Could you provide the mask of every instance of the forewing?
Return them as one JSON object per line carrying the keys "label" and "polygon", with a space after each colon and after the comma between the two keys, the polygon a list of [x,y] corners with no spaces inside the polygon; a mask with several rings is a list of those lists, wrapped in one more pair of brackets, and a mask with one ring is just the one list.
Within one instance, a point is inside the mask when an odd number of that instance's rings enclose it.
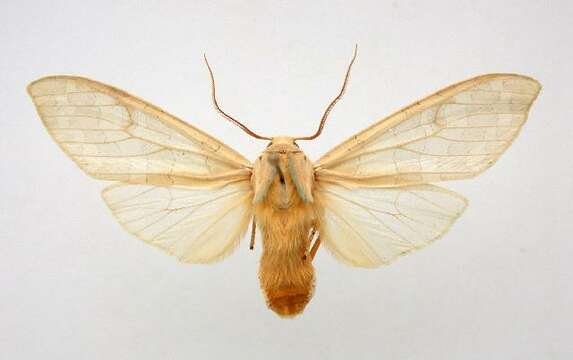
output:
{"label": "forewing", "polygon": [[344,182],[348,185],[373,184],[387,186],[396,186],[418,184],[473,177],[491,166],[514,140],[526,119],[530,108],[541,88],[538,82],[525,76],[509,74],[492,74],[477,77],[451,86],[388,117],[352,137],[333,149],[316,162],[315,167],[318,180]]}
{"label": "forewing", "polygon": [[400,256],[425,246],[445,234],[456,219],[461,215],[467,204],[463,197],[451,191],[432,185],[423,185],[387,188],[373,187],[348,188],[332,183],[319,183],[316,189],[315,198],[321,211],[319,231],[323,244],[333,253],[336,258],[349,265],[363,267],[375,267],[388,264]]}
{"label": "forewing", "polygon": [[245,180],[226,184],[218,188],[140,185],[116,184],[105,189],[102,194],[106,203],[120,223],[127,231],[148,243],[160,248],[184,262],[195,263],[210,263],[221,259],[232,252],[247,229],[251,215],[252,194],[249,181]]}
{"label": "forewing", "polygon": [[113,87],[84,78],[63,76],[41,78],[29,85],[28,91],[46,128],[57,143],[86,173],[98,179],[158,185],[195,183],[206,180],[233,178],[247,176],[251,165],[244,157],[214,138],[168,114],[162,110],[135,97]]}

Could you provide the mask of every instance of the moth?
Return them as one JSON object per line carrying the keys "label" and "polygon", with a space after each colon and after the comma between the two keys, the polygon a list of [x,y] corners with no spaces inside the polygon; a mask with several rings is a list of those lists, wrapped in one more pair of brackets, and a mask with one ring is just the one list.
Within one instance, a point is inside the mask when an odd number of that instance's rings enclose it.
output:
{"label": "moth", "polygon": [[261,136],[222,110],[217,101],[214,75],[205,56],[212,87],[212,100],[217,111],[252,137],[268,141],[267,147],[253,163],[222,142],[153,105],[114,87],[85,78],[72,76],[52,76],[39,79],[28,86],[28,91],[47,130],[59,146],[85,173],[97,179],[114,182],[102,191],[103,199],[119,223],[132,235],[188,263],[213,263],[231,254],[251,226],[251,250],[258,230],[263,239],[259,278],[268,307],[281,317],[292,317],[302,312],[313,295],[315,280],[313,260],[321,243],[337,259],[348,265],[369,268],[388,264],[400,256],[421,248],[445,234],[468,205],[463,196],[431,183],[471,178],[490,167],[517,136],[541,87],[535,79],[518,74],[486,74],[449,86],[377,122],[338,145],[314,162],[304,154],[297,142],[316,139],[322,132],[329,113],[344,94],[357,53],[355,49],[340,91],[326,109],[314,134],[309,136]]}

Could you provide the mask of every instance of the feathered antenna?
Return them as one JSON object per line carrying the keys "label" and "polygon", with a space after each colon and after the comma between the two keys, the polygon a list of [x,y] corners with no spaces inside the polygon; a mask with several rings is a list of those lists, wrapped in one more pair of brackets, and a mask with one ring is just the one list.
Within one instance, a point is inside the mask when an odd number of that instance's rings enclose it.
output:
{"label": "feathered antenna", "polygon": [[239,127],[248,134],[253,137],[258,139],[267,140],[272,140],[272,138],[259,135],[252,131],[239,121],[223,111],[219,106],[217,101],[216,94],[216,90],[215,81],[214,77],[213,72],[209,64],[205,53],[204,55],[204,60],[208,69],[210,75],[212,88],[212,100],[215,107],[218,112],[226,119]]}
{"label": "feathered antenna", "polygon": [[319,126],[317,130],[313,135],[305,137],[297,137],[293,139],[298,140],[312,140],[318,137],[322,132],[326,121],[329,114],[337,102],[341,99],[345,92],[350,75],[351,68],[357,56],[357,43],[354,49],[354,53],[350,63],[347,70],[344,80],[343,85],[339,93],[332,101],[328,106],[325,111],[321,119]]}

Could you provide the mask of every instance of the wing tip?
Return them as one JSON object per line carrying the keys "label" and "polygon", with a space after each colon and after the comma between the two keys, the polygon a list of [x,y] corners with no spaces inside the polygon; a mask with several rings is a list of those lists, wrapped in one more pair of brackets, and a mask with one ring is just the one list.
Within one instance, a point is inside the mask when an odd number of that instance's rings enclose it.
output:
{"label": "wing tip", "polygon": [[44,76],[35,80],[34,80],[27,85],[26,88],[27,91],[30,96],[33,97],[33,88],[40,83],[47,81],[56,80],[72,80],[89,81],[93,81],[88,78],[80,76],[68,75],[47,75],[49,76]]}
{"label": "wing tip", "polygon": [[540,81],[530,76],[522,74],[516,73],[491,73],[489,74],[479,75],[466,81],[479,80],[489,80],[493,78],[510,78],[524,80],[531,83],[536,87],[535,92],[535,96],[532,102],[533,102],[543,87]]}
{"label": "wing tip", "polygon": [[[27,92],[36,106],[37,108],[35,98],[41,96],[61,95],[67,93],[69,84],[63,82],[58,84],[57,81],[67,80],[67,81],[89,86],[96,87],[103,85],[86,77],[70,75],[49,75],[37,79],[29,83],[26,87]],[[58,93],[53,93],[54,89],[58,89]]]}

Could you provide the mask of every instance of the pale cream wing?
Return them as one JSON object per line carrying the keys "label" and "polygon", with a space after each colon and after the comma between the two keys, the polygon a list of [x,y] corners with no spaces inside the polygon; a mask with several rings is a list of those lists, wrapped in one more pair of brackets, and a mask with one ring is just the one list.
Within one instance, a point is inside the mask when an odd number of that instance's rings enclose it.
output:
{"label": "pale cream wing", "polygon": [[158,185],[183,184],[194,184],[201,181],[218,179],[223,182],[250,176],[250,162],[223,143],[156,107],[122,91],[107,85],[84,78],[65,76],[54,76],[40,79],[30,84],[28,91],[46,128],[57,143],[86,173],[98,179]]}
{"label": "pale cream wing", "polygon": [[148,185],[118,184],[106,188],[102,193],[104,200],[122,226],[130,233],[150,244],[160,248],[184,262],[195,263],[209,263],[222,259],[234,250],[247,229],[252,213],[252,194],[250,184],[248,180],[235,182],[216,188],[172,186],[168,187]]}
{"label": "pale cream wing", "polygon": [[375,267],[388,264],[400,256],[425,246],[445,233],[468,205],[463,197],[451,191],[432,185],[422,185],[386,188],[382,187],[369,187],[349,188],[333,183],[318,183],[315,194],[315,199],[322,213],[319,229],[322,242],[339,260],[349,265],[363,267]]}
{"label": "pale cream wing", "polygon": [[315,163],[317,180],[343,182],[350,186],[365,185],[400,186],[473,177],[491,166],[507,148],[518,134],[527,117],[530,108],[542,87],[537,81],[525,76],[510,74],[491,74],[477,77],[446,88],[380,121],[337,146]]}
{"label": "pale cream wing", "polygon": [[219,141],[156,107],[113,87],[83,78],[63,76],[42,78],[29,85],[28,90],[47,129],[57,143],[86,173],[98,179],[120,181],[102,191],[102,196],[121,225],[133,235],[176,256],[183,262],[206,263],[221,259],[233,250],[245,231],[251,216],[252,191],[250,185],[251,165],[249,161]]}

